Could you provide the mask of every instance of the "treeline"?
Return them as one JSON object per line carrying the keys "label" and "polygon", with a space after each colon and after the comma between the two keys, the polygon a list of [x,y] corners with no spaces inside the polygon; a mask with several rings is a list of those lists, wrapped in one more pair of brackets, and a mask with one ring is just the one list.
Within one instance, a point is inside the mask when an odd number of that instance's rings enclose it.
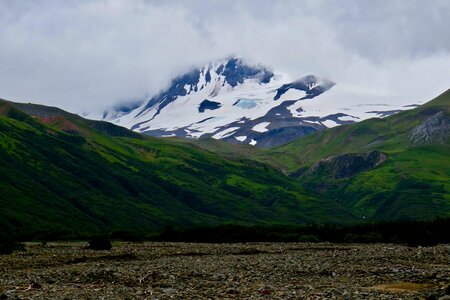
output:
{"label": "treeline", "polygon": [[223,243],[236,242],[323,242],[346,243],[391,243],[406,244],[410,246],[429,246],[441,243],[450,243],[450,219],[438,219],[433,221],[409,221],[362,224],[350,226],[326,225],[313,225],[297,227],[289,226],[253,226],[225,225],[213,227],[199,227],[183,229],[171,227],[166,228],[152,239],[162,241],[189,242]]}
{"label": "treeline", "polygon": [[450,243],[450,218],[430,221],[413,221],[370,223],[349,226],[331,225],[285,226],[247,226],[231,224],[216,226],[201,226],[186,228],[168,226],[157,232],[121,230],[90,233],[79,233],[63,231],[48,232],[42,235],[13,237],[5,232],[0,232],[0,252],[9,253],[16,249],[20,249],[20,241],[45,241],[68,240],[87,240],[98,237],[115,240],[135,242],[154,241],[181,242],[216,243],[274,242],[323,242],[346,243],[390,243],[405,244],[411,246],[429,246],[446,243]]}

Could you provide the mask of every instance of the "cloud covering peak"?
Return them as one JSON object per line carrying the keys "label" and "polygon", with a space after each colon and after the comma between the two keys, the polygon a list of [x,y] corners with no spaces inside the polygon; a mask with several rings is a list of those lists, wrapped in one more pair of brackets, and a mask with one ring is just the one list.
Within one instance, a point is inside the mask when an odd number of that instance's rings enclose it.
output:
{"label": "cloud covering peak", "polygon": [[172,77],[191,68],[234,54],[244,57],[252,62],[264,64],[295,77],[314,74],[332,79],[345,88],[357,93],[388,97],[411,97],[418,100],[426,100],[449,88],[450,68],[450,29],[447,18],[450,14],[450,2],[445,0],[425,1],[409,0],[387,1],[350,0],[345,2],[313,0],[291,1],[179,1],[111,0],[85,1],[44,0],[30,1],[0,1],[0,97],[18,101],[36,102],[60,107],[80,113],[98,109],[124,101],[134,101],[145,98],[165,87]]}

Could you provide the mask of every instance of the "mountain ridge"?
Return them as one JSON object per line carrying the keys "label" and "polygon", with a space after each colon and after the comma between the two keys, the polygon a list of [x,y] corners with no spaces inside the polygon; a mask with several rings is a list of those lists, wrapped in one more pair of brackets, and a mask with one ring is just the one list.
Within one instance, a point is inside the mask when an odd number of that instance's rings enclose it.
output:
{"label": "mountain ridge", "polygon": [[112,124],[104,127],[105,122],[87,120],[56,108],[0,101],[0,201],[2,209],[0,213],[0,228],[8,228],[18,236],[25,238],[35,238],[41,236],[65,236],[86,232],[93,233],[108,230],[158,230],[170,225],[184,226],[205,225],[216,225],[230,223],[253,225],[258,224],[297,224],[323,222],[340,222],[341,217],[348,220],[352,216],[332,202],[316,197],[307,191],[298,183],[284,176],[272,167],[244,158],[226,159],[219,155],[181,141],[155,138],[138,134]]}
{"label": "mountain ridge", "polygon": [[293,80],[286,74],[275,72],[264,66],[247,63],[243,58],[231,57],[193,69],[173,79],[167,87],[137,107],[121,110],[107,110],[100,116],[91,115],[87,117],[106,120],[142,133],[158,137],[204,138],[210,137],[236,144],[247,144],[261,148],[268,148],[288,143],[296,139],[333,126],[353,123],[366,118],[389,115],[410,108],[404,105],[409,103],[366,103],[362,107],[358,101],[347,107],[347,96],[340,95],[339,85],[328,79],[313,75],[309,75]]}
{"label": "mountain ridge", "polygon": [[[336,224],[386,220],[424,220],[450,216],[450,172],[449,145],[447,125],[450,119],[450,91],[419,107],[382,119],[372,119],[319,132],[280,147],[264,150],[245,145],[235,145],[212,139],[185,140],[176,138],[162,139],[139,134],[106,122],[89,120],[53,107],[0,101],[0,187],[3,192],[0,196],[0,225],[23,237],[54,235],[65,236],[76,233],[110,230],[156,230],[168,225],[183,226],[232,224],[253,225],[293,225],[319,223],[331,223]],[[416,128],[433,137],[424,144],[410,142]]]}
{"label": "mountain ridge", "polygon": [[[429,217],[438,211],[444,216],[450,217],[450,89],[436,98],[416,108],[381,119],[370,119],[355,124],[336,127],[309,136],[279,147],[253,154],[255,158],[271,163],[319,194],[342,204],[360,218],[376,219],[381,220],[395,215],[399,218],[409,219],[414,216]],[[360,158],[369,156],[374,153],[381,153],[384,162],[375,164],[368,169]],[[350,172],[350,176],[339,176],[339,172],[347,170],[354,171],[359,169],[359,172]]]}

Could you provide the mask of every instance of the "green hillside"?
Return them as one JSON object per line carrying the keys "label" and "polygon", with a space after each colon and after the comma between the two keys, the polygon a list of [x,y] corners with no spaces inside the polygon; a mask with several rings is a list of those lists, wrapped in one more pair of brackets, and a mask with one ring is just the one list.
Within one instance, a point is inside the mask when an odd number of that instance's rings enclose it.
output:
{"label": "green hillside", "polygon": [[222,156],[182,141],[145,137],[109,123],[87,120],[59,109],[37,105],[0,101],[0,226],[14,231],[17,235],[25,237],[78,234],[85,232],[93,233],[105,230],[154,230],[170,224],[185,226],[196,224],[213,225],[232,222],[242,224],[303,224],[315,222],[338,222],[354,220],[352,216],[338,204],[308,191],[297,181],[288,178],[274,168],[245,158],[226,159]]}
{"label": "green hillside", "polygon": [[[371,119],[350,125],[341,126],[308,136],[283,146],[254,154],[259,160],[271,163],[298,180],[311,189],[330,199],[342,204],[360,218],[375,219],[425,219],[440,216],[450,216],[450,90],[435,99],[420,107],[381,119]],[[369,155],[377,155],[380,160],[371,166],[367,159]]]}
{"label": "green hillside", "polygon": [[106,122],[88,120],[53,107],[0,101],[0,230],[11,230],[21,237],[63,236],[119,230],[157,230],[169,225],[186,227],[197,225],[216,225],[228,223],[247,225],[295,225],[315,223],[343,223],[378,220],[429,219],[437,217],[450,217],[450,91],[422,106],[382,119],[372,119],[351,125],[341,126],[300,139],[278,148],[263,150],[211,140],[198,140],[160,139],[144,136]]}

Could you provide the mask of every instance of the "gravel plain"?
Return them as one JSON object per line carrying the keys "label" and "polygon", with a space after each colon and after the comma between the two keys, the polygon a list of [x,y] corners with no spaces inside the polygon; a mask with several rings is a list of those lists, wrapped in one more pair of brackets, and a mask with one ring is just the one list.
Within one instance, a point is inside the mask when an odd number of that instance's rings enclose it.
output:
{"label": "gravel plain", "polygon": [[430,247],[411,247],[389,244],[273,243],[216,244],[168,243],[153,242],[141,243],[115,242],[111,251],[95,251],[86,249],[86,243],[76,242],[64,243],[26,243],[26,251],[0,256],[0,299],[241,299],[450,299],[450,285],[449,244]]}

